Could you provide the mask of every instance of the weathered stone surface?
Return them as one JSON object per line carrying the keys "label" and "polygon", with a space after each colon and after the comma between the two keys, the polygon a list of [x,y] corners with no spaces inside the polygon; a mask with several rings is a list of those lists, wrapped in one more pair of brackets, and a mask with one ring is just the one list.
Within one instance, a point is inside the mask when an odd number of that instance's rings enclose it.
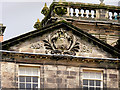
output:
{"label": "weathered stone surface", "polygon": [[70,71],[70,75],[76,75],[77,73],[78,72],[72,71]]}
{"label": "weathered stone surface", "polygon": [[107,74],[103,74],[103,77],[107,77]]}
{"label": "weathered stone surface", "polygon": [[40,88],[44,88],[44,84],[42,82],[40,85]]}
{"label": "weathered stone surface", "polygon": [[[39,36],[30,40],[27,40],[23,43],[19,43],[21,44],[13,46],[9,49],[12,50],[16,50],[16,47],[18,51],[21,52],[26,52],[37,53],[48,54],[55,53],[60,54],[71,53],[73,55],[75,55],[71,52],[69,51],[71,50],[68,50],[68,46],[71,46],[69,45],[72,44],[72,47],[70,48],[69,49],[72,49],[75,45],[76,44],[78,48],[77,49],[77,53],[76,51],[74,52],[76,56],[91,57],[96,57],[105,58],[110,57],[108,58],[112,57],[109,53],[103,50],[97,46],[92,43],[88,42],[87,37],[86,39],[81,37],[79,37],[72,33],[72,32],[73,31],[69,32],[66,30],[63,29],[65,28],[60,28],[62,29],[58,29],[50,33],[46,33],[45,35]],[[59,31],[64,32],[65,34],[63,38],[65,38],[60,40],[64,40],[62,42],[57,39],[57,41],[55,42],[51,42],[50,43],[50,39],[54,38],[54,36],[55,36],[57,37],[55,38],[62,38],[58,36],[56,36],[56,35],[59,35],[55,33],[59,33]],[[65,50],[57,52],[55,52],[59,50],[54,50],[55,48],[54,49],[53,43],[54,43],[55,46],[56,44],[56,47],[60,48],[60,45],[64,44],[64,47],[63,47]],[[54,68],[57,66],[48,66],[49,68],[49,70],[55,70],[58,68]],[[46,48],[46,42],[50,44],[49,47],[53,48],[51,50]],[[70,41],[74,43],[71,43],[68,40],[68,39],[73,41]],[[59,66],[58,69],[60,69]]]}
{"label": "weathered stone surface", "polygon": [[57,84],[58,89],[59,88],[63,88],[61,90],[65,89],[66,87],[67,89],[67,84]]}
{"label": "weathered stone surface", "polygon": [[56,83],[62,83],[62,78],[56,78]]}
{"label": "weathered stone surface", "polygon": [[65,75],[69,75],[69,71],[63,71],[64,76]]}
{"label": "weathered stone surface", "polygon": [[14,63],[5,62],[1,62],[1,84],[2,88],[7,88],[5,87],[10,88],[16,88],[17,84],[16,83],[17,81],[15,76],[16,72],[17,72],[15,68],[16,68],[16,64]]}
{"label": "weathered stone surface", "polygon": [[[78,88],[82,87],[82,74],[84,67],[65,66],[57,65],[59,66],[49,65],[39,65],[43,68],[40,68],[40,71],[43,71],[45,72],[43,73],[40,72],[40,82],[41,88]],[[17,88],[19,83],[18,80],[19,73],[18,72],[19,68],[18,64],[10,63],[2,63],[2,68],[1,66],[2,70],[1,72],[2,80],[1,78],[2,82],[2,86],[3,88],[8,87],[13,88]],[[118,70],[112,69],[105,69],[105,71],[103,70],[104,71],[103,74],[103,79],[104,79],[103,81],[104,87],[113,88],[117,88],[118,86],[119,79],[117,78],[119,78],[118,74],[119,76]],[[49,69],[49,67],[58,68],[54,70],[55,69]],[[9,69],[11,68],[12,70]],[[98,67],[97,69],[99,70]]]}
{"label": "weathered stone surface", "polygon": [[40,82],[44,82],[44,78],[40,78]]}
{"label": "weathered stone surface", "polygon": [[50,84],[52,83],[46,83],[48,84],[44,84],[44,88],[57,88],[57,84],[56,83],[52,84],[54,83]]}
{"label": "weathered stone surface", "polygon": [[66,66],[58,66],[57,69],[63,71],[61,70],[66,70]]}
{"label": "weathered stone surface", "polygon": [[[111,28],[110,27],[109,25],[105,25],[104,23],[103,28],[100,24],[100,26],[96,25],[98,26],[94,25],[92,25],[88,24],[90,25],[77,22],[74,22],[73,25],[74,25],[81,29],[84,29],[84,31],[90,34],[103,41],[104,41],[113,46],[114,45],[113,42],[116,42],[119,38],[119,34],[118,36],[119,31],[118,27],[119,28],[117,25],[115,30],[115,27]],[[108,29],[103,29],[106,28]]]}
{"label": "weathered stone surface", "polygon": [[117,74],[109,74],[109,78],[117,78]]}
{"label": "weathered stone surface", "polygon": [[50,83],[55,83],[55,79],[53,78],[47,78],[47,82]]}
{"label": "weathered stone surface", "polygon": [[74,79],[76,77],[72,76],[67,76],[68,79]]}
{"label": "weathered stone surface", "polygon": [[61,71],[59,70],[58,69],[57,74],[61,74]]}
{"label": "weathered stone surface", "polygon": [[107,72],[108,77],[107,78],[107,88],[118,88],[118,85],[119,81],[118,76],[119,72],[117,70],[113,69],[108,69]]}

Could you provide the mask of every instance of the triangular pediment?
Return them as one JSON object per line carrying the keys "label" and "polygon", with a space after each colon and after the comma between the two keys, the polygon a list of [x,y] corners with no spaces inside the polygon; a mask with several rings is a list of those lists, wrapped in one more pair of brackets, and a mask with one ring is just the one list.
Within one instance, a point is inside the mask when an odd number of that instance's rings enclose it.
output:
{"label": "triangular pediment", "polygon": [[[89,57],[93,57],[108,58],[112,57],[117,56],[118,52],[114,50],[112,50],[111,46],[102,42],[94,37],[73,26],[71,26],[71,24],[63,22],[60,22],[53,25],[48,26],[39,30],[34,31],[17,37],[12,39],[8,41],[3,42],[3,48],[8,45],[11,47],[7,48],[9,50],[21,52],[35,53],[48,54],[68,55],[80,56]],[[116,53],[116,55],[111,54],[113,53]],[[110,54],[109,52],[110,50]]]}

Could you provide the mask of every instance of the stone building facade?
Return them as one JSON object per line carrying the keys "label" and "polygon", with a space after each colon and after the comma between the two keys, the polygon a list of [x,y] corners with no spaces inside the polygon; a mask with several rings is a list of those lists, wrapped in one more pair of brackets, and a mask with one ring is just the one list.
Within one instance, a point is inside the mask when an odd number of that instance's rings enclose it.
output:
{"label": "stone building facade", "polygon": [[[45,89],[50,88],[59,89],[57,88],[65,89],[69,88],[73,89],[79,89],[83,88],[83,90],[100,90],[108,88],[118,90],[120,87],[120,50],[118,40],[119,42],[119,38],[120,22],[119,24],[120,16],[119,18],[120,11],[120,7],[114,6],[108,6],[102,3],[100,4],[77,3],[69,2],[53,2],[49,8],[48,8],[46,4],[42,11],[45,16],[45,18],[40,22],[38,19],[34,26],[37,30],[32,31],[11,39],[6,41],[2,42],[2,51],[1,49],[2,58],[0,63],[1,71],[0,76],[1,74],[1,79],[0,84],[2,89],[9,88],[19,88],[23,89],[28,88],[40,88]],[[117,17],[113,15],[116,11]]]}

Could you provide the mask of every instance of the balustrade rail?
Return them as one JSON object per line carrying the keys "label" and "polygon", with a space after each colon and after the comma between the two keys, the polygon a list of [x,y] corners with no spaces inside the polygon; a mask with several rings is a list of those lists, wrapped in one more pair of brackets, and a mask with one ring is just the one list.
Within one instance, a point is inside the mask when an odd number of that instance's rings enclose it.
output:
{"label": "balustrade rail", "polygon": [[79,17],[85,19],[85,18],[90,19],[97,19],[101,20],[99,19],[104,20],[111,20],[116,21],[116,22],[120,20],[120,9],[114,10],[116,9],[111,10],[113,9],[100,8],[96,8],[86,7],[80,7],[82,6],[76,7],[69,7],[71,6],[67,7],[68,8],[67,11],[68,12],[67,16],[72,17]]}
{"label": "balustrade rail", "polygon": [[73,19],[75,18],[85,20],[83,19],[88,20],[92,20],[107,21],[118,22],[119,24],[120,20],[120,6],[113,6],[101,4],[95,4],[83,3],[67,2],[63,2],[61,3],[57,2],[53,2],[51,6],[50,7],[49,13],[48,14],[44,20],[42,22],[43,27],[45,25],[46,25],[51,18],[51,17],[55,17],[55,18],[59,17],[70,18],[72,17]]}

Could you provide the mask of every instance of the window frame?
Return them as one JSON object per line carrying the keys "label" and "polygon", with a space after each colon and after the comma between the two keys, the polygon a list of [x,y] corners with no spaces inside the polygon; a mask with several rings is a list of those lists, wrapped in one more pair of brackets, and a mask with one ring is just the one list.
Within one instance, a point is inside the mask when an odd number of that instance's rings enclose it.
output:
{"label": "window frame", "polygon": [[[18,65],[18,88],[20,88],[20,76],[27,77],[38,77],[38,88],[40,88],[40,65],[36,65],[26,64],[22,64]],[[20,74],[20,67],[27,67],[25,68],[29,67],[34,68],[38,68],[38,75],[24,75]],[[26,80],[24,83],[26,84]],[[25,89],[27,89],[26,87]],[[33,83],[33,82],[32,81],[32,83]]]}
{"label": "window frame", "polygon": [[[96,69],[96,68],[82,68],[82,79],[81,80],[82,80],[82,89],[85,85],[83,85],[83,80],[94,80],[95,83],[98,80],[98,81],[101,81],[101,86],[97,86],[95,85],[95,86],[91,86],[89,84],[90,81],[88,81],[88,85],[85,86],[88,86],[88,89],[89,87],[93,87],[96,88],[96,87],[100,87],[100,90],[102,90],[103,89],[103,81],[105,81],[103,80],[104,69]],[[87,79],[87,78],[84,78],[83,75],[84,72],[100,72],[101,73],[101,79],[93,79],[93,78],[90,79],[90,78]],[[89,89],[88,90],[89,90]],[[96,90],[96,89],[95,90]]]}

